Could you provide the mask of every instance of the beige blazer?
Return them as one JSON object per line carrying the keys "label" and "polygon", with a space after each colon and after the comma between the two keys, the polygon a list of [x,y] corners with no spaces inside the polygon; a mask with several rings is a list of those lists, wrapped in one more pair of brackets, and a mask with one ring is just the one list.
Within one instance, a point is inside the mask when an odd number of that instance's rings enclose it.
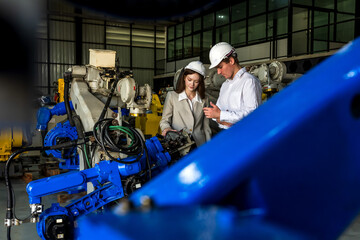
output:
{"label": "beige blazer", "polygon": [[162,131],[167,128],[171,128],[178,131],[182,130],[184,128],[191,132],[197,146],[199,146],[207,141],[209,141],[211,137],[211,130],[209,124],[209,119],[206,118],[203,111],[203,107],[205,106],[206,100],[202,99],[202,103],[195,101],[194,106],[194,111],[192,112],[189,104],[186,99],[179,101],[179,94],[174,91],[171,91],[167,93],[166,99],[164,105],[162,118],[160,122],[160,127]]}

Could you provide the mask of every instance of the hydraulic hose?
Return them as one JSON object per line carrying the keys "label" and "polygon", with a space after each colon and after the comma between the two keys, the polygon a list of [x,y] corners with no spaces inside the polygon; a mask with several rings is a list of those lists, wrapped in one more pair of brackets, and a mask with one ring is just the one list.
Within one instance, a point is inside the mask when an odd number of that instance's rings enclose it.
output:
{"label": "hydraulic hose", "polygon": [[69,93],[70,84],[72,76],[72,73],[70,72],[65,72],[64,75],[64,99],[66,111],[70,125],[73,127],[75,125],[72,116],[72,111],[70,106]]}
{"label": "hydraulic hose", "polygon": [[[75,146],[79,144],[77,140],[73,141],[71,141],[64,143],[52,146],[44,147],[29,147],[20,149],[12,153],[8,159],[6,163],[5,170],[5,182],[7,190],[7,203],[6,220],[10,220],[10,221],[14,218],[14,214],[13,209],[14,211],[15,204],[13,196],[13,191],[10,179],[9,173],[10,169],[10,165],[14,158],[21,153],[28,151],[47,150],[59,149],[63,148],[67,148]],[[7,231],[7,236],[8,240],[12,239],[10,235],[11,231],[11,222],[8,222]]]}
{"label": "hydraulic hose", "polygon": [[114,92],[117,84],[119,80],[120,79],[116,79],[113,84],[110,92],[106,102],[100,116],[98,120],[99,121],[103,119],[104,119],[107,109],[109,106]]}

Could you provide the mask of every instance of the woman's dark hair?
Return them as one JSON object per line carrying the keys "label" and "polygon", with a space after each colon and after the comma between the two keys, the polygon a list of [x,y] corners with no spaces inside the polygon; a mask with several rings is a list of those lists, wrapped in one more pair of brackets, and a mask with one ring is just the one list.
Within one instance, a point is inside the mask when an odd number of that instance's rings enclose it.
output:
{"label": "woman's dark hair", "polygon": [[194,71],[189,69],[186,69],[182,72],[184,73],[180,76],[178,81],[177,84],[175,92],[178,93],[180,93],[184,91],[185,89],[185,80],[186,76],[192,74],[197,73],[199,76],[199,84],[196,90],[199,94],[201,99],[204,99],[205,97],[205,90],[204,77],[200,74]]}

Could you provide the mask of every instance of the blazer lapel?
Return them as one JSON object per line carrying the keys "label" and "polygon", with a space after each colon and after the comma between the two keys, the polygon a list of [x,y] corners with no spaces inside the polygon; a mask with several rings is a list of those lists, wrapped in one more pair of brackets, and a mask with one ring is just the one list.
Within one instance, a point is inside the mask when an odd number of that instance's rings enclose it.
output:
{"label": "blazer lapel", "polygon": [[192,129],[191,130],[192,132],[194,125],[194,117],[193,112],[192,112],[189,104],[187,100],[185,99],[179,102],[181,106],[181,117],[182,117],[185,124],[189,129],[188,130]]}

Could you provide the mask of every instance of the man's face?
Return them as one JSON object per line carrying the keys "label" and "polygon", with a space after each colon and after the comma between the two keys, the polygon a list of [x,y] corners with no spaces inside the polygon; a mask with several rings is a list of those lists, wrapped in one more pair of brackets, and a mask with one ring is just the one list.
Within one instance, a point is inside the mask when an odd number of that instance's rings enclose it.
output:
{"label": "man's face", "polygon": [[225,63],[223,60],[217,67],[217,73],[220,74],[226,78],[224,79],[233,79],[234,75],[234,64],[232,64],[233,60],[232,57],[228,63]]}

